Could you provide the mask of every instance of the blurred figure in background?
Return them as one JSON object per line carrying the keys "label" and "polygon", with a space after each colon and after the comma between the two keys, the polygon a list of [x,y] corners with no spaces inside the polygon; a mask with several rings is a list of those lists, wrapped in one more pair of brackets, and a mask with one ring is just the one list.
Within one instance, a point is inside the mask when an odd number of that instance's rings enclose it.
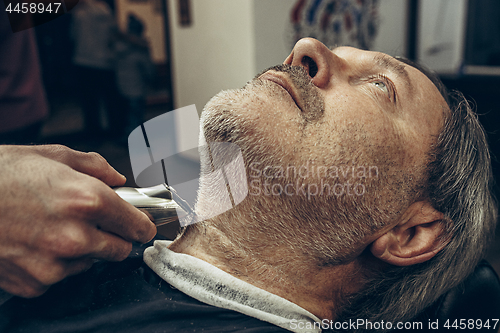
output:
{"label": "blurred figure in background", "polygon": [[117,90],[114,68],[115,64],[114,41],[117,31],[115,19],[109,6],[102,0],[82,0],[75,8],[73,15],[72,34],[75,44],[73,61],[79,81],[79,92],[85,124],[85,134],[92,139],[101,138],[105,131],[101,122],[100,106],[102,101],[105,107],[109,133],[112,137],[116,137],[122,132],[125,121],[121,111],[123,107],[123,101]]}
{"label": "blurred figure in background", "polygon": [[120,34],[115,45],[116,55],[116,70],[118,87],[121,94],[127,99],[128,113],[128,119],[123,138],[126,142],[129,133],[144,122],[145,100],[148,84],[151,80],[153,75],[154,69],[150,56],[148,42],[143,36],[144,24],[133,14],[128,15],[127,34]]}
{"label": "blurred figure in background", "polygon": [[28,27],[32,26],[31,21],[32,17],[27,14],[19,15],[10,23],[3,2],[0,6],[0,54],[0,144],[26,144],[33,143],[38,140],[43,121],[47,116],[49,110],[42,81],[37,48],[33,28],[14,33],[12,31],[11,24],[17,24]]}

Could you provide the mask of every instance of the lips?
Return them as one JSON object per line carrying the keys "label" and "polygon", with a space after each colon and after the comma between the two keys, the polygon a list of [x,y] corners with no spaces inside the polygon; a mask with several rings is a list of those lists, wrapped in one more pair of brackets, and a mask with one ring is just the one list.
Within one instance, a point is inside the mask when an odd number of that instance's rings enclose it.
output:
{"label": "lips", "polygon": [[262,80],[267,80],[272,82],[282,87],[292,98],[298,108],[302,111],[303,111],[303,109],[300,104],[300,100],[299,100],[297,91],[293,85],[289,82],[289,78],[282,74],[277,72],[268,71],[260,76],[259,78]]}

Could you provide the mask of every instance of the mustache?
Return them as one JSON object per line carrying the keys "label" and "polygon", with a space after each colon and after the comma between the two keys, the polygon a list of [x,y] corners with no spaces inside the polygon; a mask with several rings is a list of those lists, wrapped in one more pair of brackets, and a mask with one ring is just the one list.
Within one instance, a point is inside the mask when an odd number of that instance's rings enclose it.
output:
{"label": "mustache", "polygon": [[303,111],[301,114],[304,119],[308,122],[316,121],[322,118],[324,114],[325,108],[324,98],[320,94],[316,86],[312,82],[312,80],[305,68],[301,66],[293,66],[286,64],[283,64],[270,67],[255,76],[254,80],[258,79],[263,74],[269,71],[274,71],[288,74],[289,77],[299,94],[302,104]]}

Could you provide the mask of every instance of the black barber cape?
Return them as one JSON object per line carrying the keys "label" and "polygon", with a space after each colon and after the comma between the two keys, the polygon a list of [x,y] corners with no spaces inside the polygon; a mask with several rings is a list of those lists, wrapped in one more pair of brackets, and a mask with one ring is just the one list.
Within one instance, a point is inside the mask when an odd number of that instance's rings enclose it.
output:
{"label": "black barber cape", "polygon": [[144,249],[153,243],[135,246],[128,258],[122,262],[97,262],[87,272],[68,278],[52,287],[43,295],[35,299],[12,298],[0,306],[0,333],[15,332],[115,332],[119,333],[132,332],[211,332],[215,333],[228,332],[260,333],[273,332],[290,332],[274,325],[231,310],[227,310],[202,303],[172,287],[149,268],[143,261],[142,257]]}

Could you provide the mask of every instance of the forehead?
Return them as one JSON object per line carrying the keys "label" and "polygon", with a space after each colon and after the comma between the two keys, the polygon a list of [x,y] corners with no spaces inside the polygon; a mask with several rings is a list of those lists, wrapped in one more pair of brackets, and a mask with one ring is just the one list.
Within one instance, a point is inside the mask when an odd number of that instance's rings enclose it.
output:
{"label": "forehead", "polygon": [[394,81],[401,102],[402,114],[403,118],[412,119],[418,125],[427,127],[429,134],[433,135],[438,134],[442,126],[444,111],[448,109],[447,104],[439,90],[435,85],[426,75],[416,68],[384,53],[357,49],[352,47],[337,47],[330,50],[337,56],[346,69],[356,72],[362,71],[379,72],[386,74]]}

